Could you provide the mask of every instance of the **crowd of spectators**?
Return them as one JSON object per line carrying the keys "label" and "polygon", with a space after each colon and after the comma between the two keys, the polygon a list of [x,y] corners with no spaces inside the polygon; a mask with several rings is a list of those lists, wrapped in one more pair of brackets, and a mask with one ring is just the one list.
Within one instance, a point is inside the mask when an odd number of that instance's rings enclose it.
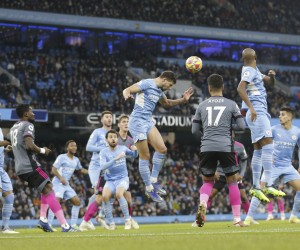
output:
{"label": "crowd of spectators", "polygon": [[225,28],[257,31],[296,34],[300,34],[300,17],[299,12],[300,6],[298,1],[288,0],[269,0],[265,1],[255,0],[240,1],[236,0],[211,0],[207,1],[187,0],[155,0],[147,1],[129,0],[125,1],[111,0],[106,0],[102,1],[94,0],[87,1],[83,0],[70,0],[66,1],[54,0],[50,1],[44,0],[40,1],[32,0],[21,0],[17,1],[5,0],[0,1],[0,7],[27,10],[58,13],[89,16],[114,18],[164,23],[168,23]]}
{"label": "crowd of spectators", "polygon": [[[181,64],[169,63],[166,59],[158,61],[157,56],[183,58],[188,56],[180,51],[155,51],[151,49],[138,50],[131,44],[122,55],[96,51],[90,52],[83,46],[67,46],[46,50],[38,50],[34,44],[30,46],[5,44],[0,47],[0,66],[19,79],[20,85],[11,84],[10,78],[0,74],[0,107],[12,108],[21,103],[31,103],[32,107],[58,111],[86,112],[90,111],[109,110],[130,113],[133,103],[122,101],[122,90],[139,79],[128,71],[129,67],[141,68],[150,76],[155,77],[162,71],[168,69],[174,71],[179,79],[190,79],[198,87],[190,106],[176,107],[167,111],[160,107],[155,111],[189,115],[194,113],[196,104],[207,97],[206,78],[213,73],[219,73],[224,77],[225,87],[224,95],[240,104],[236,89],[239,82],[241,69],[230,67],[205,66],[198,75],[190,75]],[[138,2],[138,0],[120,1],[73,0],[63,1],[46,1],[26,0],[14,1],[4,0],[0,2],[0,7],[90,16],[117,18],[214,27],[296,34],[300,34],[299,2],[295,1],[281,1],[269,0],[265,2],[257,0],[242,1],[233,0],[187,1],[155,0]],[[183,215],[194,214],[197,208],[199,196],[198,191],[201,181],[198,169],[198,148],[193,145],[176,144],[168,144],[168,153],[166,163],[161,173],[161,181],[168,193],[163,202],[159,204],[148,201],[143,194],[144,185],[137,171],[138,162],[128,163],[130,184],[134,205],[134,216],[170,215]],[[19,180],[15,173],[13,156],[7,155],[5,159],[5,167],[12,181],[16,198],[13,219],[25,219],[38,218],[40,201],[38,192],[31,189]],[[281,105],[291,105],[296,111],[296,118],[300,117],[299,104],[300,100],[289,96],[277,89],[268,89],[269,111],[272,117],[277,117]],[[257,48],[260,63],[270,64],[277,61],[288,65],[299,64],[299,55],[295,57],[280,48]],[[88,177],[77,172],[72,178],[71,183],[83,202],[79,217],[83,216],[88,199],[93,193]],[[214,200],[208,214],[232,213],[225,189]],[[196,54],[203,59],[222,61],[239,61],[241,57],[232,58],[232,51],[224,49],[217,53],[206,54],[200,48]],[[277,71],[277,78],[287,85],[300,86],[300,72],[287,70]],[[49,173],[56,156],[64,151],[63,147],[53,144],[49,146],[54,153],[49,157],[40,159]],[[88,168],[90,154],[85,151],[83,146],[79,145],[78,155],[84,168]],[[292,206],[294,193],[290,188],[284,187],[287,194],[285,211],[289,212]],[[69,218],[71,207],[69,202],[63,202],[63,211]],[[251,181],[249,168],[244,183],[249,190]],[[120,217],[121,211],[116,200],[114,214]],[[171,98],[175,97],[172,92],[168,94]],[[13,34],[9,39],[15,39]]]}
{"label": "crowd of spectators", "polygon": [[[190,104],[179,108],[175,107],[166,111],[161,107],[155,111],[165,113],[190,115],[194,113],[197,103],[208,96],[206,81],[207,76],[213,73],[219,73],[224,77],[225,87],[224,95],[241,105],[241,100],[236,93],[236,88],[239,82],[241,69],[230,67],[205,66],[199,74],[193,75],[188,72],[182,64],[170,63],[166,60],[157,61],[156,57],[149,57],[144,52],[134,53],[128,58],[124,55],[120,57],[114,54],[102,54],[98,52],[89,52],[83,47],[67,46],[63,48],[46,51],[38,51],[31,47],[13,46],[4,46],[0,53],[0,65],[10,73],[20,80],[20,86],[11,84],[8,77],[0,76],[0,107],[12,108],[21,103],[29,103],[35,108],[46,109],[50,111],[60,111],[83,112],[108,109],[125,113],[131,113],[133,102],[124,102],[121,90],[139,80],[126,70],[130,67],[140,67],[151,77],[155,77],[162,71],[167,69],[175,72],[179,79],[191,79],[198,88]],[[271,116],[276,117],[281,105],[289,105],[296,109],[296,117],[300,117],[299,100],[295,97],[290,97],[280,90],[276,89],[268,89],[268,99]],[[300,82],[300,72],[277,71],[277,78],[285,83],[291,80]],[[170,92],[169,96],[172,98],[177,97]]]}

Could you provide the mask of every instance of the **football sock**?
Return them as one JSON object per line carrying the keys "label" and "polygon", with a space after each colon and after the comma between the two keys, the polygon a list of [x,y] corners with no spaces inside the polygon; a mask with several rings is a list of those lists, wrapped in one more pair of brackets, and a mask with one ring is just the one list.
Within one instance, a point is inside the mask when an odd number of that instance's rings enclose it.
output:
{"label": "football sock", "polygon": [[262,150],[254,150],[254,151],[251,164],[252,166],[253,184],[254,187],[259,188],[260,186],[260,179],[262,168]]}
{"label": "football sock", "polygon": [[152,174],[151,172],[151,177],[156,178],[156,181],[152,181],[154,182],[157,182],[157,180],[159,173],[164,164],[166,157],[166,155],[164,154],[160,154],[162,153],[155,152],[153,156],[152,163],[153,163]]}
{"label": "football sock", "polygon": [[274,148],[273,144],[268,144],[262,147],[262,163],[264,171],[265,178],[266,180],[267,186],[271,186],[273,184],[272,181],[271,172],[273,165],[273,152]]}

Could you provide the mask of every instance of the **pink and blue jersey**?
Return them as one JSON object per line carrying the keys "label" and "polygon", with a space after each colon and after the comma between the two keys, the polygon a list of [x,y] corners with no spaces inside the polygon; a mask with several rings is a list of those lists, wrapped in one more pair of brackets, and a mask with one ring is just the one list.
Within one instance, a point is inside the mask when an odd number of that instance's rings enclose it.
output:
{"label": "pink and blue jersey", "polygon": [[[266,90],[264,86],[263,77],[264,79],[265,75],[261,73],[257,67],[254,69],[253,67],[247,66],[243,66],[242,71],[241,77],[241,81],[244,81],[248,83],[246,89],[247,94],[250,101],[254,108],[255,109],[266,111],[267,109],[267,95]],[[247,105],[243,102],[242,103],[242,109],[248,109]]]}

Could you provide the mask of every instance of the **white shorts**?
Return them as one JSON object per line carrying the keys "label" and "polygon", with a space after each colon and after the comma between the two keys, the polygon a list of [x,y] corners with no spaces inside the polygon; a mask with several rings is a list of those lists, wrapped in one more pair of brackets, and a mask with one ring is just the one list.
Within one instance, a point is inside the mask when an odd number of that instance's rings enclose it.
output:
{"label": "white shorts", "polygon": [[[287,183],[294,180],[300,180],[300,175],[296,169],[291,165],[290,166],[281,168],[277,167],[273,167],[272,170],[271,176],[272,180],[272,183],[275,183],[279,181],[279,178],[283,178],[284,183]],[[267,182],[266,181],[265,177],[264,172],[261,177],[261,181],[263,182]]]}
{"label": "white shorts", "polygon": [[68,200],[76,196],[78,196],[77,195],[73,188],[69,185],[64,185],[61,183],[55,184],[57,183],[53,183],[53,189],[57,198],[60,198],[64,200]]}
{"label": "white shorts", "polygon": [[1,167],[0,168],[0,190],[1,188],[3,193],[4,192],[12,191],[13,189],[11,181],[6,171]]}
{"label": "white shorts", "polygon": [[257,142],[263,138],[268,137],[272,137],[272,134],[270,120],[270,116],[268,113],[257,111],[257,117],[255,121],[253,122],[251,122],[251,113],[249,109],[246,114],[246,121],[251,131],[251,135],[252,143],[256,143]]}
{"label": "white shorts", "polygon": [[88,172],[91,183],[93,188],[96,187],[97,187],[98,181],[99,181],[100,173],[100,167],[97,169],[88,169]]}
{"label": "white shorts", "polygon": [[129,179],[130,178],[126,177],[119,180],[113,181],[106,181],[104,188],[109,188],[112,192],[114,195],[116,192],[117,188],[121,188],[122,187],[126,190],[128,190],[129,186]]}

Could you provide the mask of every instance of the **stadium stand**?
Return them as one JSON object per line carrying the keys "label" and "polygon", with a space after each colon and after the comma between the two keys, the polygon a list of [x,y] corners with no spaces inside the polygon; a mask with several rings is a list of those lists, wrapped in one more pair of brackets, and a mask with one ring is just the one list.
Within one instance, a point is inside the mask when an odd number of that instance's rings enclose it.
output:
{"label": "stadium stand", "polygon": [[145,21],[169,23],[224,28],[228,28],[259,31],[264,32],[286,33],[293,34],[300,34],[300,18],[298,10],[300,7],[298,1],[288,0],[283,2],[279,2],[275,0],[262,1],[256,0],[247,1],[229,0],[218,0],[202,1],[192,0],[187,2],[182,0],[163,0],[165,1],[156,0],[139,2],[138,0],[132,0],[124,2],[115,0],[103,1],[92,0],[87,2],[83,0],[77,0],[61,1],[57,0],[51,1],[37,1],[33,0],[27,1],[23,0],[17,1],[3,0],[0,4],[1,8],[8,8],[39,11],[89,16],[114,18]]}

